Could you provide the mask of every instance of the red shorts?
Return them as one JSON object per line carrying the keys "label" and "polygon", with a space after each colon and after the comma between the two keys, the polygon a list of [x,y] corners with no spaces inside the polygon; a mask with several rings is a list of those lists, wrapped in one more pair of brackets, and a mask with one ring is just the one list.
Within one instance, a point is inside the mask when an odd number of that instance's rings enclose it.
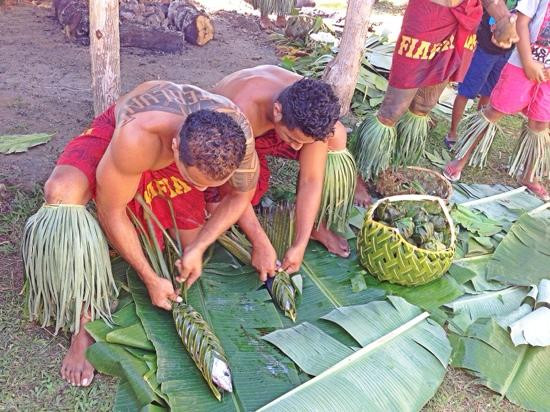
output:
{"label": "red shorts", "polygon": [[[169,228],[173,227],[170,210],[165,198],[171,198],[174,209],[177,227],[184,230],[194,229],[201,226],[205,220],[205,202],[203,193],[185,181],[174,163],[162,169],[144,172],[139,183],[138,192],[142,195],[164,227]],[[57,165],[67,165],[75,167],[83,172],[87,178],[93,195],[95,198],[96,184],[96,169],[112,138],[115,128],[114,105],[92,121],[89,129],[69,142],[58,160]],[[138,216],[142,217],[141,207],[135,200],[128,205]],[[156,230],[161,241],[160,230]]]}
{"label": "red shorts", "polygon": [[550,122],[550,80],[540,84],[527,78],[522,68],[508,63],[502,71],[498,82],[491,95],[490,103],[493,108],[505,114],[514,114],[521,111],[530,119],[542,122]]}

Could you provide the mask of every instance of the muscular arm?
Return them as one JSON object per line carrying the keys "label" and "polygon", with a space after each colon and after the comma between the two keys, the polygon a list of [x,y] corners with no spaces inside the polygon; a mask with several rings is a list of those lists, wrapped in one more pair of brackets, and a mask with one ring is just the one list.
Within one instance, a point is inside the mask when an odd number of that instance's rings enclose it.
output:
{"label": "muscular arm", "polygon": [[134,197],[141,177],[141,173],[151,167],[150,161],[155,158],[150,155],[155,152],[155,148],[147,143],[158,139],[141,132],[140,143],[128,145],[124,143],[125,137],[121,133],[118,137],[118,144],[111,144],[98,166],[97,173],[97,188],[96,201],[99,220],[113,246],[118,250],[121,255],[136,271],[148,289],[153,304],[170,310],[170,300],[176,300],[177,297],[169,281],[159,278],[149,264],[142,250],[137,233],[126,212],[126,206]]}

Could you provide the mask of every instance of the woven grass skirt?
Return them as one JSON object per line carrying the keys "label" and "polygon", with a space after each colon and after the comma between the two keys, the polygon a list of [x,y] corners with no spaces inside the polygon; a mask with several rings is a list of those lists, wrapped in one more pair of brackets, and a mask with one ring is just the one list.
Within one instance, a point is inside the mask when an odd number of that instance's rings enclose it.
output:
{"label": "woven grass skirt", "polygon": [[[357,238],[357,249],[360,262],[371,274],[380,280],[407,286],[414,286],[424,284],[441,277],[449,268],[453,261],[455,250],[456,235],[453,222],[448,209],[442,199],[434,196],[416,195],[402,195],[385,198],[380,200],[370,207],[366,214],[363,226]],[[433,251],[422,249],[411,244],[400,235],[396,229],[374,220],[373,215],[377,207],[386,202],[406,201],[429,201],[438,202],[444,214],[450,229],[451,237],[450,247],[441,251]]]}

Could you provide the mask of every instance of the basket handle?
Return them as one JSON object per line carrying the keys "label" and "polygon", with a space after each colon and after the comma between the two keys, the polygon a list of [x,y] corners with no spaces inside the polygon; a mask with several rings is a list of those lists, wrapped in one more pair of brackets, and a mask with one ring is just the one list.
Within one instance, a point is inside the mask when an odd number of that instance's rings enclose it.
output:
{"label": "basket handle", "polygon": [[392,196],[380,199],[371,206],[368,211],[367,214],[368,219],[372,219],[372,216],[376,208],[382,203],[387,202],[391,203],[394,202],[410,200],[417,201],[421,201],[425,200],[432,201],[437,201],[441,207],[449,225],[450,225],[451,241],[451,246],[455,244],[456,238],[455,226],[451,216],[448,208],[443,199],[439,197],[435,196],[414,194],[407,194],[405,195],[400,195]]}

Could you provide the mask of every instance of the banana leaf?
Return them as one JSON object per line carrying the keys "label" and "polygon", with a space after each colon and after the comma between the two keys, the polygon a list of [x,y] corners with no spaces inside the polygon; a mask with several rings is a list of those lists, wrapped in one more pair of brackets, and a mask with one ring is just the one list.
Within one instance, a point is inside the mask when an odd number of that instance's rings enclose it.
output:
{"label": "banana leaf", "polygon": [[503,328],[493,319],[484,318],[478,320],[471,325],[463,336],[453,336],[453,343],[454,348],[451,365],[456,367],[463,368],[479,378],[481,383],[505,397],[512,402],[529,410],[542,411],[550,411],[550,397],[548,387],[550,380],[550,347],[534,347],[527,345],[514,346],[507,331]]}
{"label": "banana leaf", "polygon": [[479,318],[486,317],[493,317],[505,315],[519,308],[528,293],[528,288],[524,287],[512,287],[497,291],[490,291],[474,295],[465,295],[450,303],[443,305],[452,310],[455,316],[450,321],[449,329],[461,333],[466,330],[469,325]]}
{"label": "banana leaf", "polygon": [[542,279],[550,277],[550,219],[540,216],[532,216],[525,213],[512,227],[496,249],[492,259],[488,265],[488,278],[506,282],[510,284],[527,286],[538,284]]}
{"label": "banana leaf", "polygon": [[493,256],[489,254],[474,257],[455,260],[449,270],[449,274],[459,283],[462,285],[466,293],[473,294],[482,293],[486,291],[502,290],[506,288],[506,285],[497,281],[487,279],[487,266],[492,257]]}
{"label": "banana leaf", "polygon": [[497,234],[502,230],[502,226],[500,222],[492,219],[490,219],[480,212],[474,211],[466,207],[457,204],[452,208],[451,215],[454,222],[461,225],[468,231],[480,236],[491,236]]}
{"label": "banana leaf", "polygon": [[306,323],[290,329],[276,331],[264,337],[292,358],[301,368],[316,377],[261,408],[260,411],[305,411],[364,410],[367,405],[369,411],[417,411],[434,395],[444,376],[451,352],[451,348],[443,328],[427,318],[428,314],[398,297],[389,297],[387,301],[377,301],[366,304],[335,309],[323,318],[343,328],[363,349],[355,350],[332,338],[319,328]]}
{"label": "banana leaf", "polygon": [[6,154],[26,152],[30,148],[42,144],[49,142],[53,135],[54,134],[40,133],[35,134],[21,135],[0,135],[0,153]]}

